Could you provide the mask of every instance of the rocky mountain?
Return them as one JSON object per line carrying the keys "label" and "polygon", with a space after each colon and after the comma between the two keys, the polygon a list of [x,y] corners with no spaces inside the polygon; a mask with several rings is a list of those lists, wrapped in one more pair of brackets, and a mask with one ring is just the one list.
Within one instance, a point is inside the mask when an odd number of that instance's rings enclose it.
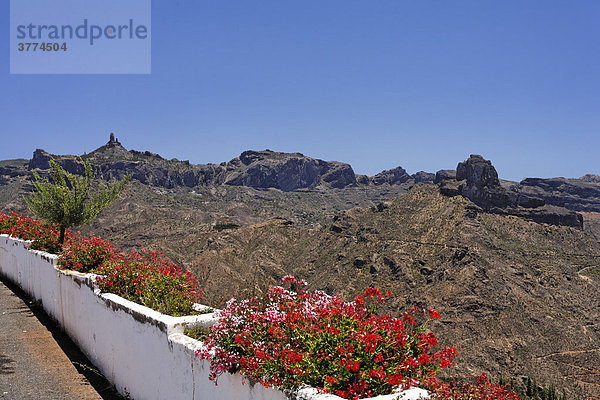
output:
{"label": "rocky mountain", "polygon": [[495,376],[535,376],[538,381],[568,389],[571,395],[598,393],[600,360],[600,268],[600,244],[591,236],[576,228],[543,224],[506,214],[471,213],[474,203],[461,196],[447,197],[432,185],[417,185],[408,192],[373,208],[354,208],[340,213],[326,224],[316,227],[299,226],[288,220],[277,219],[224,232],[206,231],[196,244],[196,255],[190,260],[191,268],[203,277],[210,300],[219,304],[234,293],[239,296],[261,293],[283,275],[290,273],[309,280],[311,289],[320,289],[350,298],[372,284],[394,293],[394,298],[387,311],[396,313],[412,305],[435,307],[443,314],[442,321],[430,327],[445,343],[456,345],[460,356],[452,375],[463,376],[492,371]]}
{"label": "rocky mountain", "polygon": [[[199,165],[124,148],[113,136],[107,144],[85,156],[102,179],[119,178],[130,172],[134,178],[121,197],[92,224],[82,231],[109,239],[124,250],[156,249],[199,276],[207,304],[219,307],[229,298],[261,293],[288,273],[309,280],[311,287],[351,298],[372,284],[393,293],[394,298],[385,311],[397,313],[413,304],[437,308],[444,318],[430,327],[445,345],[455,345],[461,355],[451,373],[458,377],[486,372],[495,377],[530,376],[542,384],[565,388],[572,398],[598,398],[600,391],[600,297],[600,200],[598,176],[588,175],[579,179],[526,179],[519,183],[500,180],[491,162],[475,154],[457,165],[456,169],[410,175],[401,166],[372,176],[357,175],[348,164],[318,160],[298,153],[248,151],[226,163]],[[75,157],[52,155],[37,149],[31,160],[0,161],[0,209],[27,214],[21,196],[31,189],[32,171],[45,174],[51,158],[73,173],[82,172],[82,164]],[[235,222],[230,228],[216,229],[219,222]]]}
{"label": "rocky mountain", "polygon": [[[104,179],[122,178],[125,174],[130,173],[134,179],[144,184],[167,188],[218,185],[243,186],[259,189],[275,188],[286,192],[304,189],[325,188],[339,189],[361,185],[379,185],[386,184],[395,185],[404,183],[429,182],[433,181],[433,175],[420,172],[411,177],[402,167],[380,173],[372,177],[357,176],[350,165],[335,161],[325,161],[307,157],[300,153],[285,153],[268,150],[260,151],[246,151],[230,161],[219,164],[193,165],[186,161],[168,160],[149,152],[127,151],[113,135],[108,143],[93,152],[81,157],[94,165],[98,176]],[[28,166],[30,170],[47,170],[50,160],[54,159],[66,170],[72,173],[80,174],[83,169],[82,163],[74,157],[55,156],[37,148]]]}
{"label": "rocky mountain", "polygon": [[536,197],[543,199],[545,203],[578,211],[585,211],[598,212],[600,209],[600,178],[596,175],[587,175],[578,179],[554,178],[547,179],[539,178],[527,178],[523,180],[514,189],[518,194],[527,196]]}
{"label": "rocky mountain", "polygon": [[[557,195],[548,194],[544,189],[533,190],[543,185],[551,189],[553,180],[526,179],[517,185],[511,185],[507,188],[501,185],[496,171],[491,162],[478,155],[471,155],[466,161],[460,162],[454,172],[447,171],[439,171],[435,180],[438,184],[442,193],[451,196],[461,195],[471,200],[484,211],[493,213],[518,216],[538,222],[575,227],[583,230],[583,216],[565,207],[564,202],[557,204],[554,200]],[[571,191],[581,197],[597,194],[600,201],[600,185],[594,184],[588,184],[590,191],[584,192],[581,184]],[[567,190],[576,187],[572,185],[567,188],[563,187],[565,197],[570,195]],[[591,189],[596,186],[597,193]],[[546,204],[548,198],[552,203]]]}
{"label": "rocky mountain", "polygon": [[[476,155],[459,164],[455,170],[441,170],[434,174],[421,171],[410,176],[402,167],[384,171],[371,177],[356,174],[350,165],[336,161],[324,161],[305,156],[300,153],[282,153],[269,150],[259,151],[247,151],[232,160],[218,164],[193,165],[187,161],[167,160],[151,152],[127,151],[112,134],[109,143],[82,157],[92,163],[98,176],[104,179],[122,178],[127,173],[143,184],[170,189],[181,187],[189,188],[224,185],[249,187],[256,189],[278,189],[285,192],[308,190],[322,190],[358,187],[391,186],[403,185],[405,189],[416,183],[434,183],[440,185],[444,194],[466,196],[487,211],[501,212],[529,217],[536,221],[582,227],[583,223],[576,214],[565,212],[562,208],[573,211],[600,212],[600,177],[590,174],[578,179],[554,178],[527,178],[519,183],[500,181],[494,168],[490,162]],[[0,185],[9,183],[16,178],[28,175],[30,170],[47,170],[49,160],[54,159],[69,172],[82,173],[83,165],[76,157],[52,155],[38,148],[26,168],[22,165],[6,165],[0,167]]]}

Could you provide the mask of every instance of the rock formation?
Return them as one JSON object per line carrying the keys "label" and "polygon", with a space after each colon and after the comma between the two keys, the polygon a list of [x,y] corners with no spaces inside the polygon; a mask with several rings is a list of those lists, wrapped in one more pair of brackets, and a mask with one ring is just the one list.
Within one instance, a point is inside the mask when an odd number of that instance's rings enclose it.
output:
{"label": "rock formation", "polygon": [[414,179],[415,183],[420,183],[433,184],[435,178],[435,174],[423,171],[420,171],[412,175],[413,180]]}
{"label": "rock formation", "polygon": [[437,184],[445,180],[450,179],[456,179],[456,170],[440,170],[436,172],[434,180],[434,184]]}
{"label": "rock formation", "polygon": [[[120,179],[129,172],[134,179],[146,184],[168,188],[183,186],[190,187],[221,184],[252,187],[258,189],[276,188],[285,191],[289,191],[319,187],[328,188],[343,188],[357,185],[356,175],[349,164],[335,161],[330,162],[307,157],[300,153],[284,153],[268,150],[243,152],[240,156],[222,164],[191,165],[188,161],[166,160],[159,155],[149,152],[127,151],[111,133],[109,141],[104,146],[83,157],[91,162],[97,175],[104,179]],[[56,157],[38,148],[29,163],[28,169],[45,170],[49,168],[49,162],[52,158],[68,172],[78,174],[83,173],[83,162],[73,157]]]}
{"label": "rock formation", "polygon": [[49,168],[49,162],[53,157],[48,153],[42,149],[36,149],[33,154],[32,158],[29,162],[28,166],[29,170],[38,169],[44,170]]}
{"label": "rock formation", "polygon": [[[471,155],[467,160],[458,164],[455,173],[446,170],[438,171],[435,180],[438,184],[442,193],[448,196],[461,195],[469,199],[483,210],[488,212],[518,216],[538,222],[575,227],[579,229],[583,229],[583,217],[579,214],[563,207],[559,204],[546,204],[545,198],[535,196],[535,191],[522,190],[522,186],[527,185],[527,178],[519,185],[513,186],[508,189],[502,186],[495,169],[489,160],[485,160],[481,155]],[[536,180],[537,184],[548,180]]]}
{"label": "rock formation", "polygon": [[487,209],[494,207],[506,208],[510,203],[508,195],[505,190],[501,185],[496,171],[489,160],[485,160],[481,155],[472,155],[465,161],[459,163],[456,169],[456,181],[465,181],[459,190],[462,195],[470,199],[478,205]]}
{"label": "rock formation", "polygon": [[[325,189],[340,189],[362,185],[368,186],[403,185],[405,190],[415,183],[432,183],[435,175],[422,171],[410,176],[401,166],[380,173],[374,176],[356,175],[349,164],[336,161],[325,161],[308,157],[300,153],[285,153],[268,150],[260,151],[245,151],[238,157],[220,164],[192,165],[189,161],[167,160],[159,155],[146,151],[126,150],[112,132],[107,143],[83,158],[91,162],[98,177],[108,180],[113,179],[120,179],[129,172],[133,179],[145,184],[167,188],[218,185],[246,186],[258,189],[274,188],[284,191],[290,191],[320,188]],[[38,148],[29,163],[28,169],[45,170],[49,168],[49,161],[53,159],[70,173],[79,174],[83,171],[83,163],[74,157],[54,156]]]}
{"label": "rock formation", "polygon": [[530,196],[534,196],[544,200],[546,204],[549,204],[577,211],[589,211],[600,212],[600,182],[598,175],[587,175],[578,179],[554,178],[545,179],[541,178],[527,178],[521,181],[519,185],[512,186],[513,191],[521,195]]}
{"label": "rock formation", "polygon": [[[527,178],[519,183],[500,180],[491,162],[478,155],[473,155],[452,170],[440,170],[435,175],[422,171],[410,175],[400,166],[379,173],[373,176],[357,175],[349,164],[335,161],[325,161],[308,157],[300,153],[285,153],[268,150],[260,151],[245,151],[238,157],[220,164],[193,165],[189,161],[167,160],[158,154],[125,149],[112,133],[108,142],[96,150],[82,157],[91,162],[97,176],[103,179],[120,179],[129,172],[135,180],[147,185],[168,188],[220,185],[245,186],[257,189],[278,189],[284,191],[341,189],[352,187],[369,187],[378,193],[386,193],[394,186],[393,193],[401,193],[416,183],[437,184],[443,194],[450,196],[463,195],[485,211],[523,216],[537,221],[581,227],[581,216],[565,210],[595,212],[600,212],[600,176],[589,174],[577,179],[553,178]],[[48,170],[51,158],[69,172],[80,175],[83,171],[83,163],[73,156],[54,156],[41,149],[36,149],[26,168],[22,166],[5,166],[0,169],[0,184],[6,184],[18,176],[28,176],[30,170]]]}
{"label": "rock formation", "polygon": [[398,184],[407,182],[412,177],[401,167],[397,167],[390,170],[385,170],[377,174],[370,178],[371,183],[375,185],[380,185],[385,183],[390,184]]}
{"label": "rock formation", "polygon": [[275,188],[285,191],[291,191],[299,189],[310,188],[322,185],[334,188],[343,188],[349,186],[356,185],[356,177],[350,165],[339,162],[328,162],[307,157],[300,153],[283,153],[267,150],[263,151],[245,151],[238,157],[223,165],[227,169],[224,183],[229,185],[246,186],[257,188]]}

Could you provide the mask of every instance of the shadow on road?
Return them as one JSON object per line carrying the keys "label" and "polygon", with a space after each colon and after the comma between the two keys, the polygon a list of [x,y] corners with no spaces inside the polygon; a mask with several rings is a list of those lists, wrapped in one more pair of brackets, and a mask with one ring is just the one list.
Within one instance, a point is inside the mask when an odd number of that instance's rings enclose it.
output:
{"label": "shadow on road", "polygon": [[[41,302],[30,298],[22,289],[6,279],[0,276],[0,280],[7,287],[28,306],[28,308],[45,328],[49,331],[56,342],[80,374],[84,376],[90,384],[104,400],[124,400],[124,398],[116,391],[114,387],[93,365],[56,322],[43,309]],[[8,375],[14,373],[14,367],[9,365],[14,361],[0,353],[0,374]],[[22,311],[29,311],[26,308]]]}

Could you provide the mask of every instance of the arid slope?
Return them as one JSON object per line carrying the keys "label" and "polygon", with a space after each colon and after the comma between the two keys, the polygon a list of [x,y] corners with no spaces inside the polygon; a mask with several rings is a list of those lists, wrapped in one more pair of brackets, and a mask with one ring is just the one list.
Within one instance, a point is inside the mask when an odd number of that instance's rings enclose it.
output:
{"label": "arid slope", "polygon": [[208,302],[219,305],[232,295],[242,296],[263,291],[268,284],[275,283],[284,274],[291,273],[308,280],[311,288],[318,288],[350,298],[372,285],[391,291],[395,295],[387,311],[398,312],[414,304],[438,309],[444,318],[432,327],[444,344],[455,345],[460,355],[452,375],[467,375],[489,372],[497,376],[529,375],[544,383],[591,395],[600,391],[600,295],[600,245],[592,236],[574,228],[553,226],[527,221],[517,217],[474,213],[470,202],[462,197],[449,198],[440,195],[435,187],[419,185],[407,193],[378,207],[363,209],[357,208],[343,212],[329,224],[313,228],[295,225],[281,219],[224,232],[207,234],[205,244],[196,250],[191,266],[203,279]]}

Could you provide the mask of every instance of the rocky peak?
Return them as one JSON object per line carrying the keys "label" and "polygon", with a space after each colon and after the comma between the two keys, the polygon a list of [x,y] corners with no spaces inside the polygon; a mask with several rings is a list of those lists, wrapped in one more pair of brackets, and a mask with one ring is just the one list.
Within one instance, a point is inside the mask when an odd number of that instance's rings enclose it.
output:
{"label": "rocky peak", "polygon": [[484,208],[499,207],[503,208],[509,205],[509,197],[505,190],[500,184],[497,172],[490,161],[485,159],[479,155],[471,155],[467,160],[458,164],[456,170],[456,181],[467,181],[460,185],[460,191],[463,195]]}
{"label": "rocky peak", "polygon": [[337,188],[341,188],[356,184],[356,177],[350,165],[338,162],[329,162],[308,157],[300,153],[287,153],[265,150],[263,151],[245,151],[238,157],[223,165],[228,171],[224,183],[229,185],[248,186],[255,188],[275,188],[285,191],[311,188],[321,185]]}
{"label": "rocky peak", "polygon": [[109,136],[109,140],[106,145],[106,146],[111,147],[117,146],[121,146],[120,141],[119,143],[118,138],[115,138],[115,136],[113,132],[111,132]]}
{"label": "rocky peak", "polygon": [[592,174],[587,174],[578,179],[584,182],[595,183],[600,183],[600,176]]}
{"label": "rocky peak", "polygon": [[582,229],[583,225],[583,219],[581,215],[562,207],[547,205],[543,199],[521,190],[523,183],[507,189],[501,185],[497,172],[491,162],[478,155],[472,155],[463,162],[458,163],[455,174],[446,170],[438,171],[435,180],[438,184],[442,194],[450,196],[461,195],[469,199],[483,210],[494,213],[514,215],[549,224],[570,226]]}
{"label": "rocky peak", "polygon": [[462,180],[466,180],[468,186],[487,186],[489,187],[500,186],[497,172],[490,161],[485,159],[480,155],[473,154],[465,161],[459,163],[456,169],[456,178],[458,181]]}
{"label": "rocky peak", "polygon": [[420,183],[433,184],[435,178],[435,174],[423,171],[420,171],[412,175],[413,180],[414,179],[415,183]]}
{"label": "rocky peak", "polygon": [[399,166],[393,169],[383,171],[377,174],[370,178],[371,182],[375,185],[389,184],[391,185],[404,183],[412,177],[407,173],[405,169]]}
{"label": "rocky peak", "polygon": [[33,154],[33,158],[29,161],[28,168],[29,170],[38,169],[45,170],[50,168],[49,161],[52,160],[52,156],[48,153],[42,149],[36,149]]}
{"label": "rocky peak", "polygon": [[456,180],[456,170],[440,170],[436,172],[435,177],[433,182],[434,184],[438,184],[445,180],[449,179]]}

